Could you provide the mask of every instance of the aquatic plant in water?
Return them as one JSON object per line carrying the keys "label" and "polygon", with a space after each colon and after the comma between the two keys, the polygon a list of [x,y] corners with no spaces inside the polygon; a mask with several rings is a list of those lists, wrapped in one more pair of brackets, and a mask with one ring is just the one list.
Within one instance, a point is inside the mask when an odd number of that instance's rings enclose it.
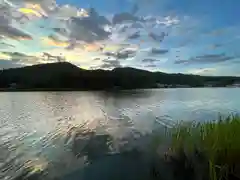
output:
{"label": "aquatic plant in water", "polygon": [[239,170],[240,168],[240,117],[232,115],[226,118],[220,117],[217,121],[213,122],[209,122],[201,124],[200,123],[194,124],[182,124],[175,128],[172,133],[172,144],[171,148],[175,153],[183,150],[186,155],[190,156],[197,151],[204,155],[205,158],[209,167],[208,171],[210,179],[214,180],[219,179],[232,179],[229,177],[235,177],[240,178]]}

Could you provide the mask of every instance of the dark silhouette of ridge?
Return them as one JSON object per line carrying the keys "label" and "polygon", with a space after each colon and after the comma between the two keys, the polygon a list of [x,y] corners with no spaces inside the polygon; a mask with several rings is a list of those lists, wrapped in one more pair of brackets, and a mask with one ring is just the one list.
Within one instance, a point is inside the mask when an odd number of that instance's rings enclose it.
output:
{"label": "dark silhouette of ridge", "polygon": [[162,87],[193,87],[214,86],[221,87],[234,84],[235,83],[240,82],[240,77],[215,77],[193,75],[177,74],[169,74],[161,72],[152,72],[144,70],[127,67],[123,68],[116,68],[112,70],[85,70],[67,62],[54,63],[42,64],[18,68],[8,69],[0,71],[0,86],[1,90],[63,90],[67,89],[74,90],[98,90],[121,89],[153,88]]}

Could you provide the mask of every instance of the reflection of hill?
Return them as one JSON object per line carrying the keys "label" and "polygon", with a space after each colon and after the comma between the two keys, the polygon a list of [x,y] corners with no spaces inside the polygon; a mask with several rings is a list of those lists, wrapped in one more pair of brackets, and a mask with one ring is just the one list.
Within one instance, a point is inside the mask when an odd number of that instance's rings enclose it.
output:
{"label": "reflection of hill", "polygon": [[111,71],[99,70],[85,70],[77,67],[69,63],[64,62],[60,63],[56,63],[36,65],[20,68],[4,70],[0,72],[0,88],[7,88],[11,87],[14,89],[42,90],[40,89],[55,90],[73,89],[80,90],[90,90],[119,89],[126,89],[149,88],[162,87],[169,86],[178,87],[181,85],[194,87],[198,87],[206,85],[217,86],[225,86],[240,81],[240,78],[236,77],[206,77],[194,75],[174,74],[168,74],[160,72],[152,72],[131,68],[117,68]]}

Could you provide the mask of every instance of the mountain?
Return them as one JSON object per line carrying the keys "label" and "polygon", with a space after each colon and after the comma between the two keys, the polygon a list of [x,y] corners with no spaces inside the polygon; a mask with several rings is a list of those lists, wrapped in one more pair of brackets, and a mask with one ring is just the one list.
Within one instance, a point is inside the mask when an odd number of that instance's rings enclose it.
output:
{"label": "mountain", "polygon": [[85,70],[66,62],[61,62],[57,63],[52,63],[36,65],[18,68],[8,69],[0,71],[0,88],[3,90],[9,90],[9,88],[20,90],[63,90],[67,89],[76,90],[98,90],[121,89],[153,88],[165,86],[169,86],[178,87],[182,86],[201,87],[205,85],[218,86],[223,86],[230,85],[237,82],[240,82],[240,77],[212,77],[192,75],[176,74],[170,74],[159,72],[152,72],[128,67],[124,68],[116,68],[110,71],[106,70]]}

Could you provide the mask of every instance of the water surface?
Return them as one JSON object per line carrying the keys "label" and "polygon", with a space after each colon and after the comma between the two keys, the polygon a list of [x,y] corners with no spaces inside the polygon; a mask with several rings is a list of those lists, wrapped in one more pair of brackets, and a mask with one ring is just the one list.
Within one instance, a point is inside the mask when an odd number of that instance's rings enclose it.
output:
{"label": "water surface", "polygon": [[[51,172],[58,171],[62,167],[62,175],[77,167],[83,166],[89,156],[90,150],[84,147],[91,147],[91,153],[93,158],[102,153],[100,148],[104,151],[119,151],[124,143],[124,139],[129,141],[132,137],[136,138],[141,133],[148,133],[160,125],[161,126],[171,127],[181,120],[188,121],[198,121],[202,122],[216,119],[220,113],[223,115],[240,112],[240,89],[236,88],[203,88],[199,89],[165,89],[143,90],[115,92],[8,92],[0,93],[0,143],[1,147],[0,160],[0,168],[1,172],[0,177],[9,178],[21,172],[23,168],[32,167],[37,171],[49,167]],[[82,129],[83,135],[77,137],[78,144],[73,144],[76,136],[75,127]],[[114,143],[111,144],[110,150],[105,146],[110,140],[104,135],[109,135]],[[93,145],[88,146],[90,140]],[[73,145],[77,150],[73,151]],[[82,157],[76,159],[76,155]]]}

